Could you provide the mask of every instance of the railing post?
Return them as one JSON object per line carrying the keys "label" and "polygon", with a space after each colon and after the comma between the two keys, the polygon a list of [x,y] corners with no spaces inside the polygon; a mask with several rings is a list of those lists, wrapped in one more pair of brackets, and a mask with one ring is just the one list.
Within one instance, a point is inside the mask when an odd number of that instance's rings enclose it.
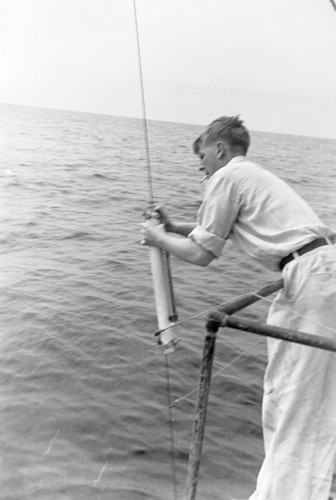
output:
{"label": "railing post", "polygon": [[201,457],[208,401],[215,345],[217,328],[208,328],[204,343],[202,362],[198,386],[198,396],[196,406],[196,413],[192,432],[192,436],[187,473],[184,500],[195,500],[196,496],[197,483]]}

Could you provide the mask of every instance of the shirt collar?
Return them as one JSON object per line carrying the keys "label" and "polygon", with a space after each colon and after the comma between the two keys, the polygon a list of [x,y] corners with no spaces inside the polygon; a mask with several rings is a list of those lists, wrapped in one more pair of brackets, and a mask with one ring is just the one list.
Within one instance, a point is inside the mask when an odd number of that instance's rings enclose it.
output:
{"label": "shirt collar", "polygon": [[233,158],[228,162],[226,166],[230,165],[244,161],[246,161],[246,156],[240,155],[242,156],[237,156]]}

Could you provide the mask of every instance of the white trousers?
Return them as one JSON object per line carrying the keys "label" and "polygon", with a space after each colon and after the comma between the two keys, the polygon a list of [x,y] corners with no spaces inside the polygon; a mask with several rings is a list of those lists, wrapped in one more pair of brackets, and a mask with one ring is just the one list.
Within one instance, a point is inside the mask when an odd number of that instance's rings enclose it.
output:
{"label": "white trousers", "polygon": [[[331,484],[336,451],[336,353],[297,344],[268,338],[268,365],[265,375],[262,421],[264,436],[265,458],[258,477],[256,490],[249,500],[328,500]],[[269,312],[268,323],[274,325],[331,338],[336,340],[336,245],[328,245],[314,250],[290,262],[283,270],[285,285],[275,299]]]}

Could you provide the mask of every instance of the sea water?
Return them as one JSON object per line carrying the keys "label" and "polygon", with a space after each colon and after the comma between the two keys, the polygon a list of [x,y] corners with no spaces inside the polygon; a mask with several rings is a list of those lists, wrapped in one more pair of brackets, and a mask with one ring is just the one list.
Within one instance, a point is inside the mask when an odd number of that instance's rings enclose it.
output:
{"label": "sea water", "polygon": [[[170,398],[181,399],[168,414],[167,373],[163,354],[154,337],[156,322],[148,249],[140,245],[139,227],[148,204],[146,155],[141,120],[120,117],[5,105],[0,106],[1,155],[0,160],[1,212],[0,217],[1,285],[0,382],[0,500],[174,500],[174,481],[179,499],[183,493],[207,310],[280,277],[263,269],[228,244],[222,257],[204,269],[172,259],[175,294],[180,321],[204,313],[174,329],[179,346],[169,356]],[[227,500],[233,497],[246,498],[252,491],[263,456],[261,413],[262,383],[266,360],[265,340],[252,334],[222,329],[218,336],[197,495],[202,500]],[[307,200],[326,223],[336,228],[336,173],[334,163],[336,144],[333,140],[253,132],[250,157],[286,180]],[[203,195],[202,174],[190,147],[201,126],[152,121],[148,122],[154,196],[176,220],[193,221]],[[269,304],[266,300],[247,309],[244,315],[264,322]],[[173,443],[169,421],[173,422]]]}

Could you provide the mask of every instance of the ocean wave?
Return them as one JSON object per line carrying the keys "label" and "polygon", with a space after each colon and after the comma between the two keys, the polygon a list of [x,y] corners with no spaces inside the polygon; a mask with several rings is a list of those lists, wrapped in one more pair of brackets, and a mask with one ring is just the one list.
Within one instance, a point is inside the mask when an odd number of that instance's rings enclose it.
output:
{"label": "ocean wave", "polygon": [[[139,245],[139,231],[148,197],[140,120],[20,107],[3,107],[0,120],[13,131],[12,144],[20,144],[20,152],[5,146],[0,170],[3,214],[0,244],[2,256],[1,285],[1,377],[7,382],[1,386],[0,440],[3,446],[3,472],[0,482],[0,498],[51,500],[112,498],[118,500],[153,499],[168,500],[172,497],[171,460],[167,422],[167,382],[163,355],[153,335],[157,327],[148,251]],[[253,336],[225,329],[218,334],[214,372],[224,369],[212,382],[199,493],[201,500],[224,500],[225,496],[246,498],[251,492],[263,454],[260,422],[263,373],[266,361],[266,346]],[[173,217],[194,221],[205,187],[199,184],[199,173],[190,152],[190,139],[199,129],[194,126],[151,121],[155,199],[167,206]],[[269,282],[274,278],[227,245],[222,257],[205,270],[172,259],[175,295],[180,319],[185,319]],[[279,175],[287,179],[335,226],[335,211],[326,200],[326,193],[332,196],[334,142],[313,139],[313,148],[302,148],[301,138],[257,133],[254,139],[252,154]],[[177,399],[197,388],[206,319],[205,314],[176,328],[175,334],[181,341],[169,359],[172,397]],[[194,409],[195,395],[174,408],[176,443],[174,458],[176,464],[179,490],[183,489]],[[249,317],[265,319],[268,305],[261,302],[247,312]],[[306,181],[315,177],[317,161],[323,173],[312,188]],[[126,156],[124,148],[132,136],[133,151]]]}

